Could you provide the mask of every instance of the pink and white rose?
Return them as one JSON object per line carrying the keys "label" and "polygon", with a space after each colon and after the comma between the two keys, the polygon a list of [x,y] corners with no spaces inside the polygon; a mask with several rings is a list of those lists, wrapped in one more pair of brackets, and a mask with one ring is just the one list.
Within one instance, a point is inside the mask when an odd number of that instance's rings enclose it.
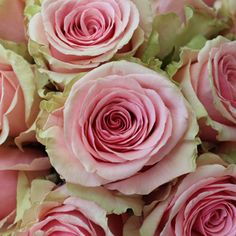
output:
{"label": "pink and white rose", "polygon": [[203,155],[199,161],[199,166],[196,171],[187,175],[178,183],[177,187],[172,189],[170,196],[165,200],[157,204],[147,216],[143,223],[140,231],[142,236],[180,236],[199,235],[212,236],[219,235],[223,236],[236,234],[236,227],[235,223],[236,217],[236,165],[225,166],[222,160],[213,154],[208,154]]}
{"label": "pink and white rose", "polygon": [[30,181],[34,178],[38,176],[42,176],[48,173],[51,166],[47,157],[43,157],[42,152],[32,148],[25,148],[24,153],[15,147],[9,147],[4,145],[0,147],[0,184],[1,188],[0,195],[0,232],[13,223],[16,215],[17,193],[17,188],[19,177],[20,172],[24,172],[29,180]]}
{"label": "pink and white rose", "polygon": [[182,90],[187,99],[195,110],[198,117],[201,128],[201,137],[205,140],[234,141],[236,140],[236,99],[235,95],[236,89],[235,77],[236,59],[235,41],[232,42],[220,36],[208,42],[199,52],[196,58],[190,58],[182,68],[177,73],[174,78],[176,80],[180,82]]}
{"label": "pink and white rose", "polygon": [[117,53],[125,54],[129,52],[133,55],[142,42],[144,37],[143,31],[139,28],[139,13],[137,8],[131,0],[85,0],[48,0],[43,1],[41,11],[33,16],[29,23],[29,38],[38,44],[43,57],[48,61],[48,66],[50,70],[63,73],[86,71],[90,70],[109,60]]}
{"label": "pink and white rose", "polygon": [[[32,195],[31,202],[31,207],[24,213],[18,232],[16,232],[16,236],[52,235],[63,236],[63,235],[70,236],[78,235],[95,236],[114,236],[109,226],[111,225],[115,226],[116,222],[120,227],[119,221],[112,222],[118,218],[112,216],[109,220],[106,211],[93,202],[92,202],[68,195],[66,188],[62,186],[56,189],[53,183],[42,181],[36,181],[33,182],[31,191]],[[121,234],[117,232],[116,236],[121,236]]]}
{"label": "pink and white rose", "polygon": [[[45,145],[53,166],[64,179],[68,182],[80,184],[86,186],[104,186],[109,189],[116,190],[126,194],[147,194],[157,187],[176,177],[194,170],[195,166],[196,142],[195,137],[198,131],[194,114],[177,87],[169,80],[156,72],[137,64],[124,61],[107,63],[88,73],[74,84],[70,92],[66,90],[67,96],[65,103],[50,113],[46,123],[38,135],[40,141]],[[54,104],[63,101],[63,97],[48,102]]]}

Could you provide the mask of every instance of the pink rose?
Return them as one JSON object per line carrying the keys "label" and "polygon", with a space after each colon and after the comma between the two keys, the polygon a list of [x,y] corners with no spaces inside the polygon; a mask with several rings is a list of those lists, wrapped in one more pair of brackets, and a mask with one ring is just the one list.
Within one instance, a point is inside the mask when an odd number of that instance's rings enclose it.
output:
{"label": "pink rose", "polygon": [[[103,185],[109,189],[115,189],[127,194],[146,194],[162,184],[178,176],[193,170],[195,166],[196,143],[195,138],[198,129],[194,115],[179,90],[171,81],[159,74],[138,64],[122,61],[108,63],[88,73],[74,84],[68,95],[65,104],[51,113],[43,129],[39,134],[39,140],[45,145],[53,166],[66,181],[87,186],[98,186]],[[49,103],[56,104],[64,100],[55,97],[55,101],[49,101]]]}
{"label": "pink rose", "polygon": [[37,176],[41,176],[46,174],[50,168],[50,164],[48,158],[42,157],[43,155],[40,151],[30,148],[25,148],[23,153],[15,147],[8,147],[4,145],[0,147],[0,185],[2,190],[0,192],[0,232],[6,228],[2,226],[7,226],[13,223],[16,214],[17,190],[17,185],[19,184],[20,172],[24,172],[29,180],[29,181]]}
{"label": "pink rose", "polygon": [[[113,222],[118,218],[111,216],[111,218],[107,217],[106,211],[93,202],[92,202],[68,195],[66,190],[63,186],[53,191],[54,184],[43,181],[37,183],[37,180],[33,182],[31,191],[32,195],[31,202],[31,207],[24,213],[21,224],[16,235],[17,236],[53,235],[64,235],[71,236],[75,235],[108,236],[114,236],[109,226],[112,225],[116,228],[115,223],[117,223],[120,227],[119,222]],[[116,236],[120,236],[121,235],[118,230]],[[52,191],[47,193],[47,192],[51,187]]]}
{"label": "pink rose", "polygon": [[174,79],[181,83],[181,85],[183,92],[195,110],[201,126],[201,137],[206,140],[213,140],[217,139],[220,141],[236,141],[236,99],[235,95],[236,89],[235,77],[236,59],[235,41],[232,42],[220,36],[215,39],[207,42],[205,46],[200,50],[196,58],[189,59],[185,66],[177,72]]}
{"label": "pink rose", "polygon": [[211,10],[207,7],[210,6],[212,7],[214,3],[217,0],[203,0],[205,1],[199,0],[177,0],[179,1],[173,0],[152,0],[153,5],[153,9],[154,9],[156,14],[165,14],[170,13],[172,12],[177,14],[184,23],[185,19],[185,12],[184,7],[187,6],[191,6],[196,9],[198,10],[200,9],[212,14]]}
{"label": "pink rose", "polygon": [[64,73],[86,71],[96,67],[100,64],[109,60],[118,52],[124,53],[130,50],[133,55],[135,51],[139,47],[143,40],[143,32],[138,28],[139,22],[139,13],[133,2],[129,0],[84,0],[80,1],[76,0],[47,0],[43,2],[41,12],[37,13],[29,22],[29,33],[30,39],[39,44],[39,49],[43,56],[48,62],[49,69],[58,72]]}
{"label": "pink rose", "polygon": [[213,236],[218,235],[222,236],[229,235],[236,235],[236,227],[235,223],[236,219],[236,166],[231,164],[228,168],[221,164],[224,163],[216,156],[212,154],[204,154],[201,161],[202,163],[195,172],[189,174],[179,182],[177,186],[173,188],[169,197],[165,200],[157,204],[149,213],[144,221],[140,231],[142,236],[183,236],[198,235]]}
{"label": "pink rose", "polygon": [[20,56],[11,51],[4,48],[0,45],[0,102],[0,145],[6,140],[8,136],[14,137],[18,136],[22,132],[29,128],[32,124],[38,111],[38,103],[39,103],[37,95],[35,77],[34,73],[29,64]]}
{"label": "pink rose", "polygon": [[24,20],[23,12],[24,10],[25,0],[1,0],[0,5],[0,37],[1,39],[13,41],[18,43],[23,42],[25,41]]}

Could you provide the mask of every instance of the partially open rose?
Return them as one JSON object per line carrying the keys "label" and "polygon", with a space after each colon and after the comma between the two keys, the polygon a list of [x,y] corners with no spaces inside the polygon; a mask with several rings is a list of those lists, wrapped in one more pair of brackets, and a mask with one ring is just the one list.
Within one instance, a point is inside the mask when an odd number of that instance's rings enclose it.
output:
{"label": "partially open rose", "polygon": [[[144,194],[148,193],[160,185],[178,176],[193,170],[195,166],[195,160],[196,144],[195,137],[198,131],[195,118],[192,111],[179,90],[170,80],[151,70],[137,64],[123,61],[106,64],[90,72],[75,83],[70,92],[66,91],[68,97],[62,107],[55,109],[49,116],[46,123],[39,134],[39,140],[45,145],[53,166],[66,181],[87,186],[98,186],[102,185],[110,189],[116,189],[126,194]],[[55,97],[56,101],[52,101],[52,105],[64,100]]]}
{"label": "partially open rose", "polygon": [[142,236],[187,236],[194,235],[217,236],[236,235],[236,227],[235,223],[236,219],[236,165],[231,165],[226,167],[220,158],[212,154],[208,153],[201,157],[201,163],[195,172],[189,174],[183,179],[179,183],[176,189],[174,187],[170,196],[164,201],[159,203],[147,214],[140,231]]}
{"label": "partially open rose", "polygon": [[[33,182],[31,192],[31,206],[24,214],[18,231],[15,236],[34,236],[38,235],[73,236],[77,235],[92,236],[113,236],[113,234],[109,227],[109,224],[113,225],[118,224],[119,226],[119,221],[114,222],[115,218],[108,219],[106,211],[93,202],[88,201],[69,195],[64,185],[56,189],[53,183],[44,181],[37,180]],[[122,236],[119,232],[116,236]]]}
{"label": "partially open rose", "polygon": [[20,172],[24,172],[29,180],[30,181],[37,176],[41,176],[45,175],[50,168],[50,164],[48,158],[43,157],[43,153],[35,149],[31,148],[25,148],[24,153],[15,147],[0,146],[0,184],[1,188],[0,195],[0,233],[6,229],[6,227],[13,223],[16,215],[17,193],[17,187],[20,176]]}
{"label": "partially open rose", "polygon": [[38,111],[38,99],[36,91],[36,87],[35,76],[33,71],[28,63],[20,56],[11,51],[4,48],[0,44],[0,145],[6,140],[8,136],[14,137],[18,136],[21,132],[25,131],[33,123]]}
{"label": "partially open rose", "polygon": [[85,71],[96,67],[100,64],[109,60],[119,51],[123,53],[129,52],[133,55],[144,39],[142,30],[138,28],[139,22],[139,13],[134,3],[130,0],[84,0],[80,1],[76,0],[47,0],[43,2],[41,11],[32,17],[29,23],[29,33],[30,39],[39,44],[39,50],[48,62],[49,69],[54,71],[67,73]]}
{"label": "partially open rose", "polygon": [[8,136],[15,137],[32,125],[37,114],[39,107],[38,105],[39,101],[36,91],[36,87],[35,76],[33,71],[30,66],[20,55],[16,54],[12,51],[6,49],[0,45],[0,144],[6,140]]}
{"label": "partially open rose", "polygon": [[188,62],[184,65],[182,69],[178,71],[174,78],[181,84],[182,91],[195,110],[201,126],[201,137],[206,140],[232,141],[236,141],[236,75],[235,71],[236,67],[236,41],[232,42],[220,36],[215,39],[207,42],[205,46],[200,50],[196,58],[189,58]]}

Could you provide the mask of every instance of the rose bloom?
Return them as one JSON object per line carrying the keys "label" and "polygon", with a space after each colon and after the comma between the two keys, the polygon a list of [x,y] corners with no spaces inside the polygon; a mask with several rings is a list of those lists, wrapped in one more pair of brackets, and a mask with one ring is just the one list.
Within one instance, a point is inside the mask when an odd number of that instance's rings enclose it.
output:
{"label": "rose bloom", "polygon": [[201,9],[201,11],[212,14],[212,12],[209,8],[209,6],[211,7],[215,4],[213,3],[217,0],[203,0],[205,1],[199,0],[177,0],[179,1],[173,0],[151,0],[152,2],[153,8],[155,13],[158,14],[165,14],[170,13],[172,12],[177,14],[184,23],[185,19],[185,13],[184,8],[185,6],[189,6],[194,8],[198,10]]}
{"label": "rose bloom", "polygon": [[[106,211],[93,202],[92,202],[75,197],[69,195],[64,185],[56,189],[53,183],[42,181],[37,184],[37,180],[33,183],[31,202],[31,207],[25,211],[19,228],[16,233],[16,236],[54,235],[59,236],[72,236],[76,235],[97,236],[113,236],[110,226],[111,224],[112,231],[114,229],[116,236],[122,236],[119,232],[121,230],[116,230],[116,226],[120,226],[119,221],[113,222],[113,221],[119,219],[112,216],[111,218],[107,217]],[[52,192],[46,192],[51,188]]]}
{"label": "rose bloom", "polygon": [[235,223],[236,219],[236,165],[225,166],[222,160],[217,156],[208,153],[203,155],[199,161],[199,166],[196,171],[187,175],[178,183],[177,187],[172,189],[170,196],[165,200],[157,204],[147,216],[143,223],[140,231],[142,236],[184,236],[197,235],[213,236],[217,235],[222,236],[230,235],[231,236],[236,235],[236,227]]}
{"label": "rose bloom", "polygon": [[1,39],[13,41],[18,43],[23,42],[27,39],[25,37],[24,24],[24,17],[23,12],[24,10],[25,0],[1,0],[0,5],[0,37]]}
{"label": "rose bloom", "polygon": [[180,82],[182,90],[187,99],[191,104],[196,112],[201,126],[201,137],[205,140],[234,141],[236,140],[236,98],[235,94],[236,90],[235,76],[236,62],[236,49],[235,51],[236,42],[232,42],[220,36],[215,39],[207,42],[205,46],[200,50],[196,58],[189,59],[187,63],[180,69],[174,77],[174,79]]}
{"label": "rose bloom", "polygon": [[29,33],[30,39],[41,45],[42,53],[48,62],[50,70],[63,73],[86,71],[96,67],[100,64],[109,60],[119,51],[123,54],[129,53],[133,55],[142,42],[144,37],[142,30],[138,28],[139,22],[139,13],[134,3],[129,0],[84,0],[80,1],[76,0],[47,0],[42,2],[42,8],[40,12],[33,16],[29,23]]}
{"label": "rose bloom", "polygon": [[2,145],[0,148],[0,184],[1,188],[0,195],[0,232],[4,231],[5,228],[13,223],[16,214],[17,192],[17,187],[19,180],[20,173],[23,172],[25,173],[29,181],[38,176],[42,176],[48,173],[48,171],[50,168],[50,164],[48,158],[44,157],[42,153],[36,149],[30,148],[25,148],[23,152],[15,147],[9,147]]}
{"label": "rose bloom", "polygon": [[[148,193],[160,185],[178,176],[195,169],[195,161],[196,143],[195,138],[198,128],[194,115],[178,88],[168,79],[153,71],[135,63],[121,61],[106,64],[88,73],[74,84],[64,104],[50,114],[42,130],[38,135],[40,141],[45,145],[53,166],[66,181],[87,186],[98,186],[103,185],[110,189],[116,189],[126,194],[132,194],[136,193],[143,194]],[[60,103],[61,97],[55,100],[52,104]]]}
{"label": "rose bloom", "polygon": [[34,121],[36,115],[38,111],[38,98],[36,88],[35,76],[33,71],[28,63],[20,56],[9,50],[5,49],[0,45],[0,145],[6,140],[8,136],[15,137],[30,127]]}

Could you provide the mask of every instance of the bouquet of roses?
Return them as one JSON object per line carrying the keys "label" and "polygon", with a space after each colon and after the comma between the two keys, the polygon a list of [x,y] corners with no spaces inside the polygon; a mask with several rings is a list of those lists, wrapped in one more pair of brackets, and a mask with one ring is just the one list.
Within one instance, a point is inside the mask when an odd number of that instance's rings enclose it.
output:
{"label": "bouquet of roses", "polygon": [[0,0],[0,221],[0,235],[5,236],[212,236],[236,236],[236,0]]}

